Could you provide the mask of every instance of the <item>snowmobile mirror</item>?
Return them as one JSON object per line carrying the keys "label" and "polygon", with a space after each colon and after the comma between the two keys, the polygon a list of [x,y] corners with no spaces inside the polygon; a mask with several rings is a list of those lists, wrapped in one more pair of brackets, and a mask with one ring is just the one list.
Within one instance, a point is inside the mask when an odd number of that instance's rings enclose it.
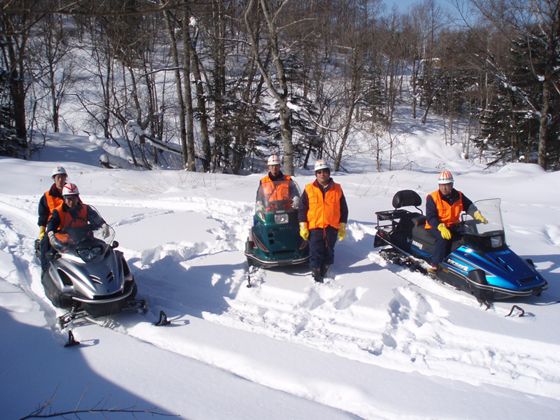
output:
{"label": "snowmobile mirror", "polygon": [[118,247],[119,246],[119,242],[117,241],[113,241],[111,245],[112,248],[114,249]]}

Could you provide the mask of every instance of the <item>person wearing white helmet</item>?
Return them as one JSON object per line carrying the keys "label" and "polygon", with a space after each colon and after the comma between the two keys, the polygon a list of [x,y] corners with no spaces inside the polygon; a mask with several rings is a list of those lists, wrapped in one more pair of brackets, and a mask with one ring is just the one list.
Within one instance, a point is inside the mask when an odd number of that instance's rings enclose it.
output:
{"label": "person wearing white helmet", "polygon": [[489,223],[486,219],[475,206],[470,199],[465,196],[462,192],[453,188],[454,184],[454,179],[452,173],[446,169],[440,172],[438,179],[438,189],[427,196],[426,201],[426,221],[425,228],[435,237],[436,241],[435,247],[431,261],[430,272],[437,272],[439,265],[450,251],[453,239],[459,237],[456,228],[460,220],[460,214],[464,211],[471,215],[474,219],[482,223]]}
{"label": "person wearing white helmet", "polygon": [[342,241],[345,237],[348,217],[348,209],[346,200],[340,184],[335,183],[330,175],[330,168],[324,160],[320,159],[315,162],[314,168],[316,180],[307,185],[301,197],[298,217],[300,224],[300,236],[305,240],[309,240],[310,254],[310,265],[313,277],[316,282],[322,282],[329,268],[334,263],[334,249],[337,239]]}
{"label": "person wearing white helmet", "polygon": [[56,166],[51,173],[53,183],[50,187],[42,196],[39,202],[38,209],[38,216],[39,234],[38,239],[36,242],[36,247],[40,253],[42,270],[46,269],[48,262],[45,257],[49,247],[49,243],[45,235],[46,226],[55,208],[59,206],[63,202],[62,193],[62,189],[68,177],[67,173],[64,167],[60,166]]}
{"label": "person wearing white helmet", "polygon": [[74,184],[68,183],[64,185],[62,193],[64,202],[54,210],[51,218],[47,226],[47,236],[52,247],[55,246],[60,239],[55,235],[59,233],[64,233],[70,229],[82,228],[90,225],[93,229],[102,228],[102,234],[104,238],[109,237],[109,227],[100,215],[92,207],[85,204],[80,200],[78,187]]}
{"label": "person wearing white helmet", "polygon": [[281,161],[278,155],[274,154],[267,159],[268,173],[265,177],[261,178],[259,183],[259,187],[257,191],[257,207],[262,209],[266,207],[265,204],[274,201],[287,203],[290,206],[297,208],[299,201],[299,195],[297,187],[292,180],[290,176],[283,174],[281,170]]}
{"label": "person wearing white helmet", "polygon": [[54,168],[51,174],[53,181],[53,183],[49,189],[42,196],[39,203],[38,212],[38,225],[40,226],[39,239],[42,240],[44,236],[47,223],[51,216],[54,209],[55,208],[62,203],[62,189],[68,177],[66,170],[61,165]]}

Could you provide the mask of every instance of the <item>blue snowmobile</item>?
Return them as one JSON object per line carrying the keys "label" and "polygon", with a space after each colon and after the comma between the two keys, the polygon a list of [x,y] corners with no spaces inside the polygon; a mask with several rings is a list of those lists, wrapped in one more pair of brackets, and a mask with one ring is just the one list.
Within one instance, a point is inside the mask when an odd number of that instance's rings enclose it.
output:
{"label": "blue snowmobile", "polygon": [[256,206],[253,218],[253,224],[246,242],[245,251],[249,266],[256,266],[266,268],[302,264],[309,260],[309,248],[307,242],[302,239],[299,234],[298,209],[300,192],[298,186],[292,179],[288,181],[276,181],[268,183],[264,187],[261,183],[257,192]]}
{"label": "blue snowmobile", "polygon": [[[463,214],[458,230],[460,237],[452,243],[451,252],[440,265],[435,275],[440,280],[472,294],[481,302],[489,303],[495,300],[538,295],[548,287],[547,281],[538,273],[531,259],[523,259],[513,252],[506,243],[500,208],[500,199],[487,199],[478,201],[474,204],[488,220],[487,224],[480,223],[467,214]],[[387,260],[427,273],[425,260],[429,262],[435,245],[435,239],[424,227],[426,219],[419,207],[422,203],[422,198],[413,190],[402,190],[395,194],[392,201],[393,210],[376,212],[377,220],[377,231],[374,242],[374,247],[386,246],[380,253]],[[402,209],[409,206],[415,207],[417,211]]]}

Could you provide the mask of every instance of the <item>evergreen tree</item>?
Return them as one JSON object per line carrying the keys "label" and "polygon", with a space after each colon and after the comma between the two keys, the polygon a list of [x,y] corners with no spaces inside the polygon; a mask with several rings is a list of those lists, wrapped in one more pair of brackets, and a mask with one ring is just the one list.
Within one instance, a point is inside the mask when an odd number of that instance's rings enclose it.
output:
{"label": "evergreen tree", "polygon": [[[491,152],[493,156],[493,163],[515,161],[537,162],[540,110],[539,104],[542,103],[542,76],[545,66],[543,49],[545,44],[539,35],[534,32],[527,36],[520,36],[512,40],[507,73],[496,72],[494,83],[496,94],[493,104],[480,113],[480,134],[474,142],[483,150]],[[560,150],[559,138],[560,130],[560,95],[555,91],[550,99],[547,146],[548,168],[557,168],[559,164]],[[558,70],[560,62],[554,65]]]}
{"label": "evergreen tree", "polygon": [[14,109],[9,89],[9,73],[4,69],[0,68],[0,155],[11,156],[19,156],[22,151],[21,141],[18,139],[15,128],[14,115]]}

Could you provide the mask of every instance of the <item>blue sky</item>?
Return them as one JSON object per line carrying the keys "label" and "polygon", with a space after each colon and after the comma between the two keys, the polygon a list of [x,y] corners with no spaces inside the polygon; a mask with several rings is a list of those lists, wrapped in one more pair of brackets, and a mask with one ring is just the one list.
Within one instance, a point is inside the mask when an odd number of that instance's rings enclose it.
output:
{"label": "blue sky", "polygon": [[[392,8],[395,4],[400,12],[407,12],[412,5],[421,4],[424,0],[383,0],[385,4],[387,12],[391,11]],[[448,12],[456,13],[455,5],[453,0],[435,0],[435,3],[442,9]]]}

